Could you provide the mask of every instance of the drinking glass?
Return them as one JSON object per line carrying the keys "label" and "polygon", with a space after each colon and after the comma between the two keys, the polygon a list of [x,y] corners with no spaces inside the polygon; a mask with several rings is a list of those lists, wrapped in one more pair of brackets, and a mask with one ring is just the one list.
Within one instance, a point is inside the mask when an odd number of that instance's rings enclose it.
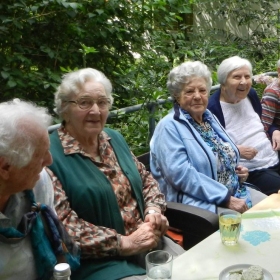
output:
{"label": "drinking glass", "polygon": [[155,280],[159,279],[164,280],[171,279],[172,275],[172,271],[173,257],[171,254],[166,251],[162,250],[157,250],[151,252],[147,254],[145,259],[146,263],[147,280]]}
{"label": "drinking glass", "polygon": [[222,243],[228,246],[232,246],[237,244],[239,238],[241,227],[241,213],[238,212],[233,210],[225,210],[219,214],[219,226]]}

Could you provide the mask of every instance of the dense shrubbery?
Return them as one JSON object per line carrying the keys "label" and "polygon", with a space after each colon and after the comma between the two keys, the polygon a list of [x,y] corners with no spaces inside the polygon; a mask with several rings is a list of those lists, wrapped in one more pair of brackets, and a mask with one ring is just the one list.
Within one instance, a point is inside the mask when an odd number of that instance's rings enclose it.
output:
{"label": "dense shrubbery", "polygon": [[[267,23],[267,30],[261,32],[257,31],[249,38],[244,39],[238,38],[227,32],[226,36],[217,36],[222,31],[211,29],[206,32],[198,31],[194,33],[190,24],[193,2],[202,2],[204,1],[166,0],[96,0],[92,1],[86,0],[73,2],[62,0],[10,0],[0,5],[0,73],[0,100],[4,101],[15,97],[31,100],[41,105],[47,106],[52,113],[53,94],[62,74],[65,72],[84,67],[93,67],[102,71],[113,81],[115,100],[114,109],[168,97],[165,86],[167,74],[173,66],[187,59],[196,59],[204,61],[213,70],[214,83],[216,67],[223,59],[231,55],[239,54],[250,59],[253,63],[256,73],[274,70],[274,65],[278,55],[278,42],[275,35],[268,33],[269,25],[277,26],[277,18],[266,0],[261,3],[267,7],[258,14],[250,9],[250,4],[258,4],[259,0],[245,1],[232,0],[234,1],[219,0],[221,8],[211,11],[228,18],[233,9],[240,8],[236,18],[243,24],[248,24],[257,17]],[[109,125],[121,131],[136,154],[142,153],[148,146],[148,131],[149,111],[144,108],[139,112],[129,115],[122,115],[110,120]],[[171,105],[160,106],[156,113],[157,120],[166,114]]]}

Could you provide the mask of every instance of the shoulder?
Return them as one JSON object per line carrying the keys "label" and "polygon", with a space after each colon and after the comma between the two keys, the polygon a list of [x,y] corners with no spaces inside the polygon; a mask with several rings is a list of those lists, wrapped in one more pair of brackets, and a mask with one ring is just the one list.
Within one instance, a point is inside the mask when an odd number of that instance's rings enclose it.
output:
{"label": "shoulder", "polygon": [[126,149],[126,151],[130,151],[130,148],[127,143],[125,139],[121,133],[116,130],[115,130],[108,128],[104,128],[102,132],[104,134],[109,136],[108,140],[115,150],[116,149]]}
{"label": "shoulder", "polygon": [[210,95],[212,98],[213,98],[220,95],[221,90],[220,89],[219,87],[218,89],[214,91],[215,92]]}
{"label": "shoulder", "polygon": [[161,141],[163,138],[165,142],[171,135],[172,135],[174,138],[176,133],[179,133],[180,127],[182,124],[178,121],[174,119],[174,115],[175,113],[173,109],[171,112],[160,120],[156,126],[151,140],[151,144],[159,145],[158,144],[159,142],[157,141]]}
{"label": "shoulder", "polygon": [[261,116],[262,110],[260,98],[259,98],[255,89],[253,88],[251,88],[248,94],[248,98],[249,98],[254,109],[259,115],[260,116]]}
{"label": "shoulder", "polygon": [[54,192],[52,183],[51,179],[49,175],[45,169],[43,169],[40,174],[40,178],[37,182],[33,190],[35,197],[36,202],[38,202],[46,204],[53,208]]}
{"label": "shoulder", "polygon": [[221,92],[219,88],[218,90],[213,93],[209,98],[208,106],[207,107],[211,112],[217,116],[221,117],[221,115],[223,115],[221,106],[220,101],[220,96]]}
{"label": "shoulder", "polygon": [[263,95],[266,95],[268,92],[271,96],[271,94],[278,95],[279,97],[280,93],[280,83],[278,79],[275,81],[274,81],[265,88]]}
{"label": "shoulder", "polygon": [[159,121],[157,124],[156,128],[157,128],[167,125],[172,124],[170,123],[174,122],[174,113],[175,113],[173,109],[172,110],[171,112],[170,112],[165,116],[161,119]]}
{"label": "shoulder", "polygon": [[54,139],[58,138],[58,132],[59,131],[56,130],[52,131],[50,134],[49,132],[49,137],[50,139]]}
{"label": "shoulder", "polygon": [[221,125],[219,120],[218,118],[211,110],[207,109],[206,109],[205,113],[203,114],[205,114],[205,118],[212,124],[210,125],[217,124],[220,126]]}
{"label": "shoulder", "polygon": [[102,132],[104,135],[109,137],[108,141],[116,141],[126,143],[126,141],[122,134],[116,130],[109,128],[104,128]]}
{"label": "shoulder", "polygon": [[217,104],[218,102],[219,104],[220,98],[220,89],[218,89],[218,90],[213,93],[213,94],[209,96],[208,108],[210,108]]}
{"label": "shoulder", "polygon": [[249,90],[248,96],[255,99],[259,99],[258,96],[258,95],[255,89],[251,87],[250,92]]}
{"label": "shoulder", "polygon": [[212,111],[207,108],[205,111],[204,115],[206,116],[204,117],[208,119],[212,122],[218,122],[218,120],[216,116],[212,113]]}
{"label": "shoulder", "polygon": [[221,88],[217,89],[214,93],[209,96],[209,100],[219,100],[220,98],[221,90],[219,89]]}
{"label": "shoulder", "polygon": [[107,128],[107,127],[103,129],[102,133],[106,133],[109,137],[113,137],[115,136],[119,137],[123,137],[121,133],[116,130],[109,128]]}

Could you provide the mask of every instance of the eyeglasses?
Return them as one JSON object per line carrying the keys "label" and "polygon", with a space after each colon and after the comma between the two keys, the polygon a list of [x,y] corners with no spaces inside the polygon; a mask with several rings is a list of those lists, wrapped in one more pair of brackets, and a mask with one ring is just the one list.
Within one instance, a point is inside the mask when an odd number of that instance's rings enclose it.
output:
{"label": "eyeglasses", "polygon": [[75,101],[67,101],[65,102],[74,103],[78,105],[80,109],[85,110],[91,109],[94,104],[98,104],[97,105],[101,110],[108,109],[111,103],[109,98],[100,98],[96,100],[92,98],[88,97],[84,97],[80,98]]}

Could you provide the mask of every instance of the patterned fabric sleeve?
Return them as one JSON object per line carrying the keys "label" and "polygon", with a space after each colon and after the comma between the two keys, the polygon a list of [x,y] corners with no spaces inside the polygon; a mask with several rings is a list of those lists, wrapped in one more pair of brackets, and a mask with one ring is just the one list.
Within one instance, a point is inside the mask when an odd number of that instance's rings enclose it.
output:
{"label": "patterned fabric sleeve", "polygon": [[263,96],[261,100],[262,110],[262,115],[261,119],[265,129],[269,136],[273,136],[272,135],[275,130],[279,130],[280,124],[280,80],[276,78],[276,80],[266,87],[264,91]]}
{"label": "patterned fabric sleeve", "polygon": [[71,209],[65,193],[59,181],[52,171],[46,168],[47,171],[51,177],[54,189],[54,199],[55,209],[59,218],[64,225],[69,235],[73,237],[76,242],[77,242],[81,249],[81,258],[99,258],[118,255],[120,247],[120,241],[121,237],[115,230],[99,226],[96,226],[83,220],[79,218],[75,212]]}
{"label": "patterned fabric sleeve", "polygon": [[269,128],[273,122],[275,117],[276,112],[280,109],[279,107],[280,107],[278,103],[278,97],[273,90],[266,90],[264,93],[264,94],[261,101],[262,107],[262,122],[266,131],[268,131]]}
{"label": "patterned fabric sleeve", "polygon": [[143,182],[143,193],[145,205],[145,209],[144,210],[149,207],[155,207],[160,208],[162,213],[164,213],[166,209],[165,195],[160,192],[159,186],[156,180],[155,180],[150,172],[146,170],[145,166],[140,162],[139,162],[132,152],[132,155]]}

